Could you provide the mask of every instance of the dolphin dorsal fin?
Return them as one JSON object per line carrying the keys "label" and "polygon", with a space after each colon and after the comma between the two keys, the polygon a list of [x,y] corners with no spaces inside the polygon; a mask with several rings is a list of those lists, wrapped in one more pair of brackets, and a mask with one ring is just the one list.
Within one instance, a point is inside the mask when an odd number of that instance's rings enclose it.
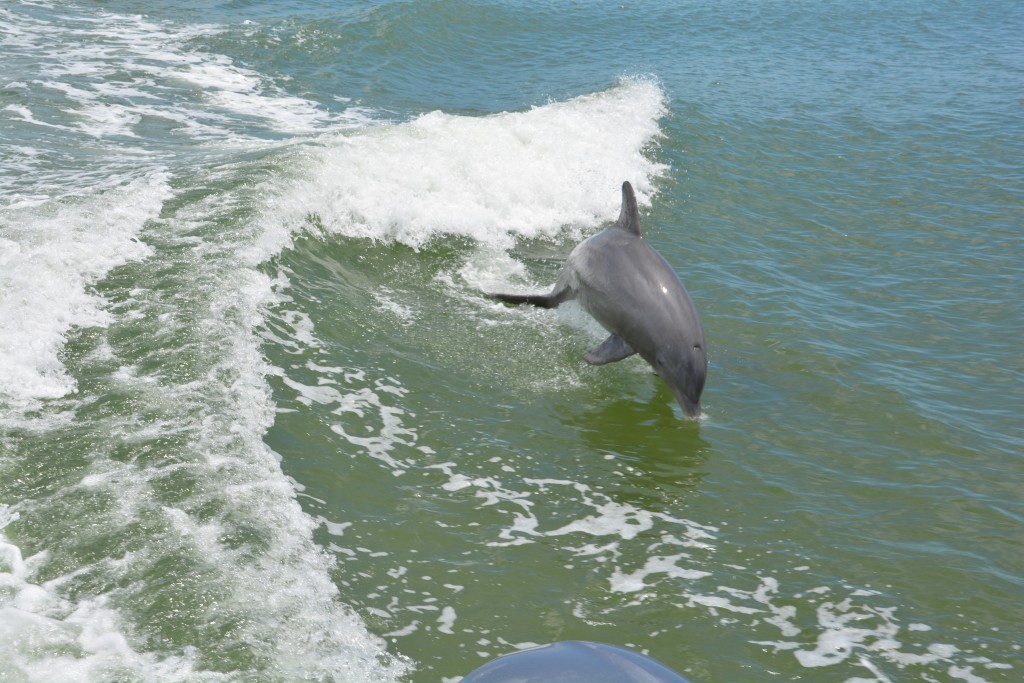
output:
{"label": "dolphin dorsal fin", "polygon": [[636,235],[642,237],[639,220],[639,214],[636,196],[630,183],[626,180],[622,185],[622,202],[619,217],[615,225],[619,228]]}

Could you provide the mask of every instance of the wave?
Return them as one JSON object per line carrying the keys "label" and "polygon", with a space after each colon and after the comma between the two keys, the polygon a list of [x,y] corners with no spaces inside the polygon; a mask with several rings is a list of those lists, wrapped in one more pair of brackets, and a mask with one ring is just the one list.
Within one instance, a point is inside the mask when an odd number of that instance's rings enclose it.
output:
{"label": "wave", "polygon": [[3,9],[1,39],[10,51],[7,87],[20,101],[0,111],[8,131],[0,150],[11,163],[0,172],[0,584],[0,675],[23,680],[236,680],[242,678],[394,681],[407,669],[344,602],[332,578],[333,560],[312,541],[315,523],[298,505],[294,483],[281,472],[280,457],[261,440],[275,414],[265,377],[275,371],[264,362],[255,329],[275,288],[252,257],[270,242],[252,218],[261,201],[247,182],[277,169],[266,157],[288,136],[354,125],[361,117],[330,113],[193,42],[217,27],[160,25],[137,16],[86,13],[37,5]]}
{"label": "wave", "polygon": [[665,95],[654,79],[627,78],[605,91],[539,106],[526,111],[476,117],[430,112],[405,123],[367,128],[326,137],[320,147],[306,150],[299,179],[282,192],[271,218],[301,231],[398,242],[419,249],[438,236],[461,236],[496,249],[507,249],[518,238],[553,237],[567,227],[578,231],[598,225],[618,213],[621,181],[632,180],[642,202],[649,203],[654,181],[667,168],[645,154],[660,135],[659,120],[665,112]]}
{"label": "wave", "polygon": [[[409,670],[346,604],[333,578],[334,559],[312,540],[316,521],[297,502],[298,485],[282,473],[280,457],[262,440],[277,410],[265,379],[282,371],[268,364],[260,348],[266,308],[285,295],[287,277],[266,275],[262,268],[301,234],[341,235],[422,247],[441,235],[469,238],[490,252],[507,249],[518,239],[585,231],[615,215],[621,180],[630,179],[646,202],[663,167],[646,156],[665,109],[664,94],[653,79],[625,79],[610,90],[520,111],[478,118],[431,112],[404,123],[382,124],[361,108],[332,112],[288,92],[272,79],[198,46],[216,26],[174,26],[134,16],[63,11],[2,8],[4,46],[11,51],[8,88],[22,99],[1,111],[13,135],[0,144],[13,163],[0,174],[0,320],[0,430],[0,585],[0,674],[31,680],[233,680],[244,676],[393,681]],[[385,422],[381,440],[339,430],[339,436],[388,460],[390,440],[414,439],[397,414],[369,395],[356,409],[380,409]],[[506,261],[492,256],[464,273],[484,273]],[[384,294],[379,303],[400,317],[409,312]],[[58,39],[66,49],[40,55],[40,47]],[[444,612],[441,626],[450,629],[455,612]]]}
{"label": "wave", "polygon": [[0,330],[0,396],[24,409],[42,399],[61,397],[76,391],[76,383],[58,359],[70,328],[104,326],[112,319],[101,296],[90,288],[116,266],[147,257],[153,251],[138,238],[145,223],[155,217],[171,193],[167,172],[155,172],[110,191],[70,201],[47,201],[39,205],[10,210],[0,215],[0,316],[5,321]]}

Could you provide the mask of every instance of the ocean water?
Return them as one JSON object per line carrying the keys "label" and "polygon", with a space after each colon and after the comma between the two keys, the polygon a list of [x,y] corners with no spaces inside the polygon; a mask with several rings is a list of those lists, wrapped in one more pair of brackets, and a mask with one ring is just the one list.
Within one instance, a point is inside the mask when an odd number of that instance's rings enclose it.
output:
{"label": "ocean water", "polygon": [[[1019,681],[1024,675],[1024,296],[1024,5],[1010,0],[858,2],[755,1],[614,3],[530,2],[2,2],[0,25],[0,681],[298,681],[452,683],[493,656],[550,640],[589,639],[637,648],[699,682]],[[547,289],[573,245],[616,218],[622,180],[637,187],[646,237],[678,270],[701,314],[711,357],[701,422],[687,423],[662,383],[637,359],[595,369],[580,359],[604,334],[577,306],[547,311],[498,306],[481,291]]]}

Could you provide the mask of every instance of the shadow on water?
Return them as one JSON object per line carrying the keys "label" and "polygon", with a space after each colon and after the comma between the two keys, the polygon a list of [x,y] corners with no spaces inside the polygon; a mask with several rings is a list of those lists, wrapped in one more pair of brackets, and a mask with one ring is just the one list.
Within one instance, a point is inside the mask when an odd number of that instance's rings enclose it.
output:
{"label": "shadow on water", "polygon": [[600,400],[603,396],[595,396],[593,402],[577,406],[571,412],[567,407],[559,417],[561,423],[577,432],[590,449],[597,453],[611,457],[645,473],[655,480],[691,490],[699,484],[704,473],[703,466],[712,453],[712,445],[700,436],[700,423],[682,419],[670,390],[659,380],[652,378],[652,382],[656,382],[655,389],[646,400],[627,397],[617,397],[610,400]]}

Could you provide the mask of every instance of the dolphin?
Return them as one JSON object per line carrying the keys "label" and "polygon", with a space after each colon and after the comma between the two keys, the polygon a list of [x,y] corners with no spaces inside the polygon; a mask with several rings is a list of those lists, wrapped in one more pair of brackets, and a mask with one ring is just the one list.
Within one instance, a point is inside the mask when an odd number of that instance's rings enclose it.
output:
{"label": "dolphin", "polygon": [[462,683],[600,683],[690,683],[688,680],[658,661],[634,651],[606,644],[586,641],[563,641],[502,655],[470,673],[462,679]]}
{"label": "dolphin", "polygon": [[488,297],[511,304],[529,304],[544,308],[554,308],[573,298],[611,334],[605,341],[585,354],[584,359],[593,366],[611,363],[639,354],[668,385],[688,418],[697,419],[701,413],[700,400],[707,373],[706,347],[699,317],[689,294],[676,273],[663,257],[642,238],[637,201],[630,182],[623,182],[620,214],[615,224],[578,244],[570,254],[552,290],[547,294],[519,294],[489,293]]}

